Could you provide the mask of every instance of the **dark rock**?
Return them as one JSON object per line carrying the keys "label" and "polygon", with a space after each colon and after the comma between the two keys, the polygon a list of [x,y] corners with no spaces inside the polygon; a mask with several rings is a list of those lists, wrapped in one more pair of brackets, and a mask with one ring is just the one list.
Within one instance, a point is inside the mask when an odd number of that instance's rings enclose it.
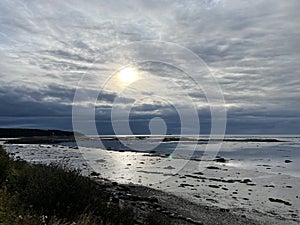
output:
{"label": "dark rock", "polygon": [[280,199],[269,198],[269,201],[274,202],[281,203],[285,205],[289,206],[293,205],[291,203]]}
{"label": "dark rock", "polygon": [[203,173],[201,172],[196,172],[193,174],[199,175],[203,175]]}
{"label": "dark rock", "polygon": [[175,168],[171,166],[166,166],[168,167],[164,167],[164,169],[175,169]]}
{"label": "dark rock", "polygon": [[179,186],[180,187],[194,187],[194,185],[181,183]]}
{"label": "dark rock", "polygon": [[286,160],[283,162],[288,163],[294,162],[291,160]]}
{"label": "dark rock", "polygon": [[226,159],[221,157],[218,157],[214,160],[217,162],[221,163],[225,163],[228,161]]}
{"label": "dark rock", "polygon": [[221,168],[214,166],[209,166],[205,168],[210,169],[221,170]]}
{"label": "dark rock", "polygon": [[264,187],[272,188],[276,187],[273,185],[264,185]]}
{"label": "dark rock", "polygon": [[180,138],[174,137],[166,137],[161,141],[163,142],[165,142],[178,141],[176,142],[180,141]]}
{"label": "dark rock", "polygon": [[252,182],[252,180],[248,178],[244,179],[239,183],[247,183]]}

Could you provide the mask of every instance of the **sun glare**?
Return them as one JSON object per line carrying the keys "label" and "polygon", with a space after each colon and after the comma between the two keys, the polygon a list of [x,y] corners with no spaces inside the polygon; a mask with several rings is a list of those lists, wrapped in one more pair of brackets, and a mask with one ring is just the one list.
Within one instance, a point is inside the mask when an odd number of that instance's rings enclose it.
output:
{"label": "sun glare", "polygon": [[138,74],[138,73],[135,69],[130,67],[126,67],[119,71],[118,76],[120,80],[121,81],[125,83],[131,83],[135,81],[136,81]]}

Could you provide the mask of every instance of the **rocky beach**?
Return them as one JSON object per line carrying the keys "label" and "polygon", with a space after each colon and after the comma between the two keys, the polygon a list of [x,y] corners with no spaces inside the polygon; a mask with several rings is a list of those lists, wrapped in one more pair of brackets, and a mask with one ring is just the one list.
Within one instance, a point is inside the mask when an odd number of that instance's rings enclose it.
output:
{"label": "rocky beach", "polygon": [[[299,224],[299,193],[300,183],[298,163],[300,158],[298,150],[299,138],[295,137],[237,137],[230,137],[232,141],[225,141],[217,156],[204,170],[200,170],[201,155],[200,151],[193,154],[192,158],[188,160],[184,157],[169,157],[170,145],[174,145],[177,140],[173,141],[161,142],[163,146],[155,152],[136,152],[122,150],[115,139],[106,140],[114,149],[100,149],[93,147],[79,147],[72,142],[63,142],[59,144],[30,144],[12,143],[11,139],[2,140],[2,144],[14,159],[23,159],[32,163],[41,163],[45,164],[56,163],[80,169],[84,175],[105,185],[112,196],[111,200],[121,205],[131,205],[135,210],[137,218],[142,218],[145,213],[153,210],[172,224]],[[139,142],[141,138],[126,137],[127,142]],[[188,149],[189,143],[188,141],[184,147]]]}

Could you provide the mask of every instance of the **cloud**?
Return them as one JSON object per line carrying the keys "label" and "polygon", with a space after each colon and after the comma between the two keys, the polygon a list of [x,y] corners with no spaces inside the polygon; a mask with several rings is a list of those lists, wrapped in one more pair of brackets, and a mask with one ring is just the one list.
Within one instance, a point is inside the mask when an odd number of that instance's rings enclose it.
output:
{"label": "cloud", "polygon": [[[300,57],[299,39],[300,33],[299,13],[300,1],[260,0],[253,2],[241,0],[205,0],[171,1],[143,0],[130,2],[119,0],[110,2],[93,0],[88,2],[74,1],[27,1],[19,0],[11,1],[5,0],[0,2],[0,75],[1,83],[0,90],[1,110],[0,114],[3,118],[8,116],[23,118],[10,120],[13,126],[31,126],[38,127],[39,119],[34,125],[34,120],[30,119],[26,123],[25,117],[70,116],[73,97],[79,81],[85,76],[89,77],[84,87],[80,87],[87,94],[92,96],[101,89],[107,78],[112,75],[117,65],[112,65],[111,50],[118,46],[137,41],[154,40],[172,42],[192,50],[205,61],[217,80],[224,94],[228,115],[228,133],[299,133],[300,97],[299,63]],[[183,96],[188,95],[200,111],[205,111],[202,118],[207,124],[209,120],[209,106],[203,92],[181,71],[169,65],[148,62],[137,66],[149,79],[127,88],[126,95],[119,95],[116,83],[104,89],[97,102],[97,111],[105,121],[109,121],[110,108],[118,96],[123,109],[130,108],[133,100],[139,102],[131,113],[138,117],[143,116],[146,120],[155,114],[173,118],[173,110],[169,104],[142,101],[143,97]],[[183,97],[172,98],[178,106],[187,104]],[[8,120],[3,119],[0,126],[9,126]],[[159,79],[169,80],[169,87],[164,86],[165,82]],[[140,56],[147,54],[143,49],[139,49]],[[87,107],[87,101],[82,101],[83,107]],[[122,56],[132,54],[124,51]]]}

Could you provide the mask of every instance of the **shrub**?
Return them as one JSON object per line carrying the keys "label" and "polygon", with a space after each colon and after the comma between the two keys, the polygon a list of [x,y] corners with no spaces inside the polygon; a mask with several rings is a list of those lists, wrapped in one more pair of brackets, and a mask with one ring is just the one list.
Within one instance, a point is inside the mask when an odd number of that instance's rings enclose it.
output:
{"label": "shrub", "polygon": [[0,147],[1,177],[2,181],[0,189],[0,224],[6,225],[21,224],[27,225],[34,224],[63,224],[68,225],[75,221],[82,225],[89,224],[133,224],[133,218],[132,210],[126,208],[122,209],[117,205],[109,202],[109,194],[104,187],[87,177],[82,176],[78,170],[70,169],[53,164],[48,166],[46,165],[36,165],[30,164],[24,161],[15,161],[11,160],[6,152]]}
{"label": "shrub", "polygon": [[0,146],[0,186],[7,178],[9,169],[10,161],[9,155],[8,155],[4,149]]}
{"label": "shrub", "polygon": [[166,216],[162,214],[155,211],[153,211],[149,213],[147,217],[146,224],[149,225],[169,225],[171,224],[169,218]]}

